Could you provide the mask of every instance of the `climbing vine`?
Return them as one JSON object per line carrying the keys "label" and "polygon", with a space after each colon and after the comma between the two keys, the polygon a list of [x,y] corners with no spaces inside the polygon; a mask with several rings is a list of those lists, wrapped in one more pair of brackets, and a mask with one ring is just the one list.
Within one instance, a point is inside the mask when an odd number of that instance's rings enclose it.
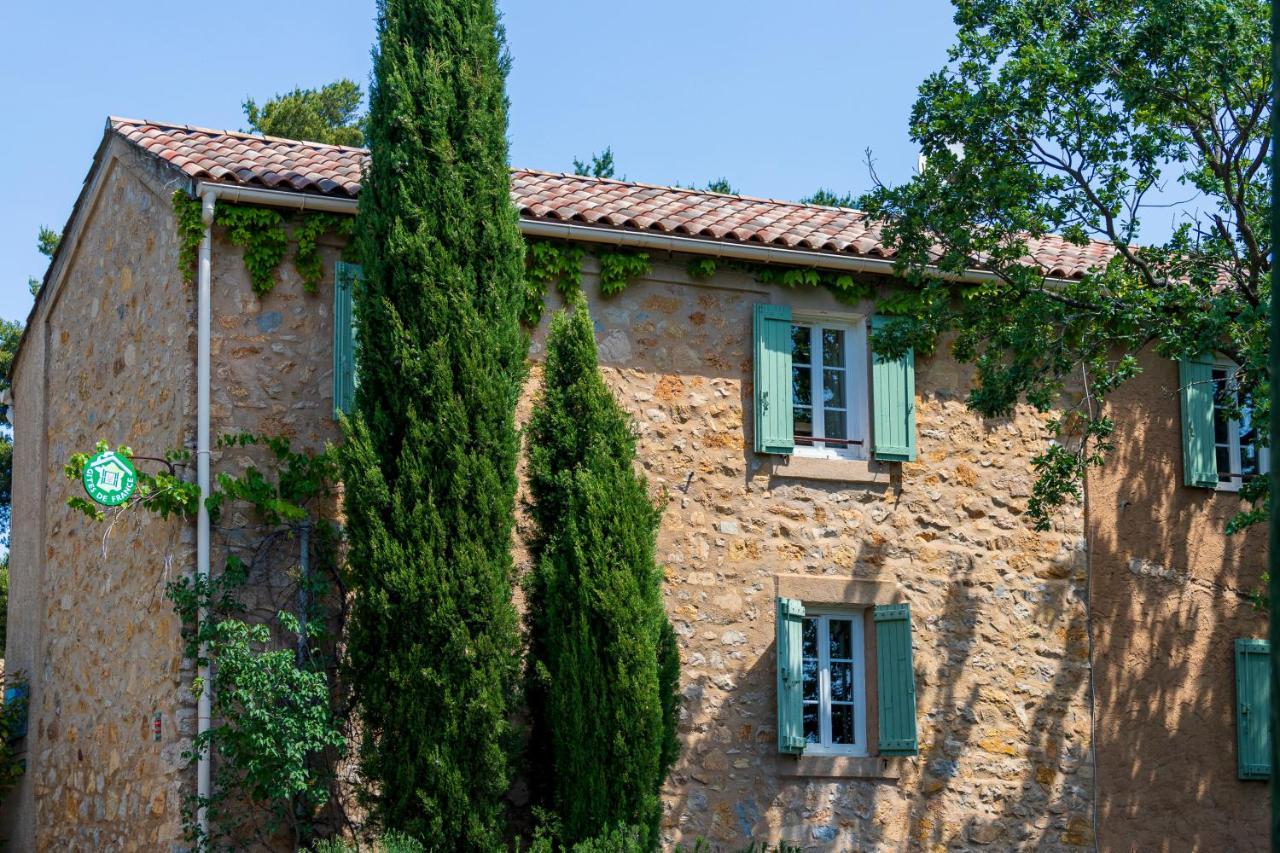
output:
{"label": "climbing vine", "polygon": [[[299,849],[335,824],[322,813],[330,798],[334,763],[344,745],[343,718],[332,683],[337,664],[335,646],[345,615],[345,584],[336,561],[339,528],[318,517],[315,504],[331,496],[338,472],[332,450],[313,455],[292,450],[288,439],[235,433],[218,439],[218,449],[261,448],[270,460],[265,469],[250,464],[238,476],[223,471],[206,502],[212,524],[223,537],[226,555],[220,572],[179,578],[167,584],[166,593],[181,622],[185,657],[211,668],[212,715],[216,725],[197,735],[184,757],[191,761],[207,750],[213,762],[214,791],[206,798],[189,797],[183,808],[185,833],[199,850],[273,849],[284,835]],[[126,446],[116,452],[140,462],[145,459],[163,466],[157,475],[138,470],[136,496],[116,512],[141,508],[166,517],[193,517],[199,506],[199,486],[189,481],[190,451],[174,450],[162,457],[138,457]],[[100,522],[105,517],[97,506],[74,496],[67,505]],[[90,456],[77,452],[64,467],[68,478],[79,479]],[[207,809],[210,830],[204,834],[195,817],[199,808]],[[224,520],[224,507],[236,504],[233,520]],[[198,693],[204,688],[197,677],[191,691]]]}
{"label": "climbing vine", "polygon": [[[846,304],[854,304],[874,296],[877,288],[869,279],[850,273],[813,268],[723,260],[701,257],[688,261],[687,271],[692,279],[707,280],[721,269],[731,269],[748,274],[759,282],[787,288],[820,287],[830,291],[836,299]],[[520,319],[528,327],[536,326],[541,319],[547,288],[554,283],[561,294],[567,296],[581,289],[581,265],[588,249],[580,244],[560,241],[532,240],[527,243],[525,300]],[[600,291],[606,297],[620,294],[631,282],[651,272],[650,255],[644,252],[614,249],[591,249],[599,265]],[[902,292],[877,302],[877,311],[888,314],[910,313],[911,306],[903,301],[919,298],[914,292]]]}
{"label": "climbing vine", "polygon": [[[261,296],[271,292],[275,285],[278,271],[285,258],[290,237],[295,241],[293,263],[301,278],[306,292],[315,293],[324,275],[317,241],[323,234],[331,232],[351,236],[354,225],[354,217],[318,211],[307,211],[287,214],[273,208],[222,203],[215,207],[215,223],[225,228],[229,241],[243,249],[244,261],[254,291]],[[173,195],[179,241],[179,269],[187,283],[193,282],[198,250],[204,231],[200,201],[179,189]]]}

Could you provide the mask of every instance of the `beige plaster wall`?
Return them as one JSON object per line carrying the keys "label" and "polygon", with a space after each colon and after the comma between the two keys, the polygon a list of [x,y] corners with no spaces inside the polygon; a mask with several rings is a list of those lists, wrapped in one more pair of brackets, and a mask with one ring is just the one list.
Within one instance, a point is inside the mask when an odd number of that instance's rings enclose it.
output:
{"label": "beige plaster wall", "polygon": [[1259,850],[1267,848],[1267,784],[1236,779],[1234,639],[1266,636],[1266,619],[1245,597],[1258,588],[1267,551],[1264,526],[1228,538],[1223,526],[1242,505],[1236,495],[1183,486],[1177,364],[1147,353],[1142,359],[1143,374],[1111,396],[1109,409],[1116,420],[1117,447],[1105,467],[1090,474],[1087,493],[1091,555],[1099,768],[1098,786],[1101,848],[1114,851]]}

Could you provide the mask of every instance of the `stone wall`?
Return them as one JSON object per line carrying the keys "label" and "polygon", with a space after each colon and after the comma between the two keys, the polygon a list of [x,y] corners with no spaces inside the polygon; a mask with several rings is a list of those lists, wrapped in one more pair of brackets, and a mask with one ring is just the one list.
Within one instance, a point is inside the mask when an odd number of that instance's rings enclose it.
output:
{"label": "stone wall", "polygon": [[1235,494],[1183,486],[1178,365],[1148,353],[1141,360],[1143,374],[1111,396],[1109,410],[1117,422],[1117,446],[1105,467],[1090,474],[1088,489],[1097,706],[1100,835],[1101,849],[1119,851],[1204,849],[1242,851],[1267,849],[1268,784],[1236,778],[1234,639],[1266,636],[1267,620],[1246,598],[1260,587],[1266,556],[1265,524],[1233,537],[1223,536],[1224,525],[1242,505]]}
{"label": "stone wall", "polygon": [[[789,302],[798,308],[847,311],[825,295],[762,286],[741,275],[723,272],[706,284],[690,281],[679,263],[657,263],[651,277],[609,300],[599,297],[595,275],[585,276],[606,380],[640,427],[639,458],[655,494],[667,493],[658,554],[667,569],[666,605],[682,641],[682,755],[665,790],[664,835],[672,844],[704,837],[733,850],[752,838],[832,849],[942,849],[983,845],[1051,850],[1091,845],[1092,759],[1087,701],[1088,653],[1084,601],[1086,559],[1081,511],[1068,509],[1050,534],[1032,533],[1022,515],[1032,480],[1029,460],[1044,445],[1038,419],[1025,410],[1009,420],[985,421],[966,411],[961,397],[970,373],[945,355],[917,359],[920,453],[917,463],[894,466],[886,484],[836,483],[777,476],[772,461],[751,452],[751,305],[760,301]],[[912,606],[921,754],[903,764],[897,781],[786,776],[796,759],[776,753],[774,577],[801,574],[886,581]],[[532,353],[540,358],[541,332]]]}
{"label": "stone wall", "polygon": [[[917,359],[920,459],[857,483],[802,478],[751,452],[751,305],[762,300],[843,312],[827,295],[763,286],[733,271],[694,283],[679,259],[656,262],[652,275],[613,298],[601,298],[591,260],[586,278],[606,378],[640,428],[639,458],[655,494],[667,496],[658,554],[667,568],[666,605],[682,640],[682,755],[665,790],[664,835],[671,845],[704,837],[733,850],[753,838],[835,849],[1068,848],[1092,843],[1093,758],[1090,750],[1083,515],[1077,508],[1063,512],[1051,534],[1033,534],[1022,516],[1032,477],[1028,461],[1044,445],[1038,418],[1022,409],[1011,420],[985,421],[964,410],[962,395],[970,373],[944,355]],[[15,603],[41,589],[40,625],[18,629],[19,663],[36,673],[32,769],[21,820],[34,813],[40,848],[161,849],[178,838],[177,804],[193,782],[178,756],[191,733],[189,680],[162,580],[190,568],[190,526],[137,522],[116,529],[103,556],[99,528],[68,514],[61,504],[73,487],[59,473],[66,455],[103,437],[158,451],[189,440],[193,423],[193,290],[179,283],[167,194],[146,177],[113,177],[76,255],[84,270],[68,278],[64,296],[38,318],[44,341],[24,348],[17,390],[19,460],[31,470],[16,483],[14,556],[31,562],[15,574]],[[912,607],[921,756],[895,762],[896,779],[797,777],[795,759],[776,753],[773,614],[776,576],[796,574],[883,582]],[[337,436],[331,414],[331,279],[309,297],[287,263],[277,290],[261,300],[251,292],[238,251],[219,239],[214,248],[213,430],[287,434],[311,449]],[[213,458],[214,469],[240,466],[260,457],[239,452]],[[162,742],[149,737],[154,712],[162,714]],[[110,337],[85,332],[113,318]],[[99,398],[103,378],[115,393]],[[541,331],[531,357],[541,358]]]}
{"label": "stone wall", "polygon": [[[190,442],[194,425],[194,292],[180,280],[169,193],[148,164],[119,141],[109,147],[68,257],[60,286],[44,296],[30,326],[15,376],[14,512],[8,657],[10,670],[26,670],[32,683],[30,729],[24,742],[27,774],[6,800],[5,830],[17,850],[163,850],[180,838],[179,801],[190,774],[182,755],[194,733],[194,708],[189,691],[190,672],[182,666],[179,625],[164,595],[164,584],[188,569],[193,560],[191,526],[130,516],[112,525],[96,525],[65,507],[66,497],[83,491],[61,473],[70,453],[91,449],[98,439],[127,444],[146,456]],[[161,733],[158,741],[152,731],[158,715]]]}

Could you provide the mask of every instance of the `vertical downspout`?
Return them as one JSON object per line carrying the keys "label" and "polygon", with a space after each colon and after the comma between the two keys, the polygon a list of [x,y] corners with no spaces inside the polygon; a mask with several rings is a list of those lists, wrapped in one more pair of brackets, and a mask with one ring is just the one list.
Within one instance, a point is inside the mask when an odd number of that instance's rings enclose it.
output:
{"label": "vertical downspout", "polygon": [[[211,260],[212,228],[216,199],[214,191],[206,191],[202,200],[202,215],[204,234],[199,248],[197,341],[197,425],[196,448],[197,478],[200,495],[197,517],[197,581],[202,582],[208,579],[210,563],[210,521],[205,501],[210,493],[210,393],[211,371],[210,345],[211,329]],[[203,736],[211,727],[211,690],[207,643],[202,642],[198,650],[199,662],[197,671],[201,686],[198,702],[197,735]],[[211,795],[210,755],[207,748],[200,750],[197,766],[197,823],[201,837],[201,847],[208,836],[208,818],[205,804]],[[209,616],[208,607],[202,606],[198,614],[199,626],[203,627]]]}

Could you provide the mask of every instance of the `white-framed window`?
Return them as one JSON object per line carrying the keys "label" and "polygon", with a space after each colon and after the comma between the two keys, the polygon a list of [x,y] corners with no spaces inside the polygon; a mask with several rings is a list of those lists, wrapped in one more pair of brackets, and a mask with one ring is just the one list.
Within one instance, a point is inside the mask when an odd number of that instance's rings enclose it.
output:
{"label": "white-framed window", "polygon": [[802,631],[802,686],[803,730],[807,743],[804,754],[867,755],[865,647],[863,629],[863,611],[857,610],[825,612],[806,607]]}
{"label": "white-framed window", "polygon": [[792,323],[792,370],[795,455],[860,459],[868,459],[867,344],[865,320],[843,321],[799,316]]}
{"label": "white-framed window", "polygon": [[1246,479],[1266,473],[1269,469],[1269,451],[1261,445],[1259,427],[1254,421],[1252,399],[1240,389],[1235,377],[1238,368],[1230,361],[1219,361],[1211,368],[1214,387],[1214,438],[1219,490],[1237,491]]}

